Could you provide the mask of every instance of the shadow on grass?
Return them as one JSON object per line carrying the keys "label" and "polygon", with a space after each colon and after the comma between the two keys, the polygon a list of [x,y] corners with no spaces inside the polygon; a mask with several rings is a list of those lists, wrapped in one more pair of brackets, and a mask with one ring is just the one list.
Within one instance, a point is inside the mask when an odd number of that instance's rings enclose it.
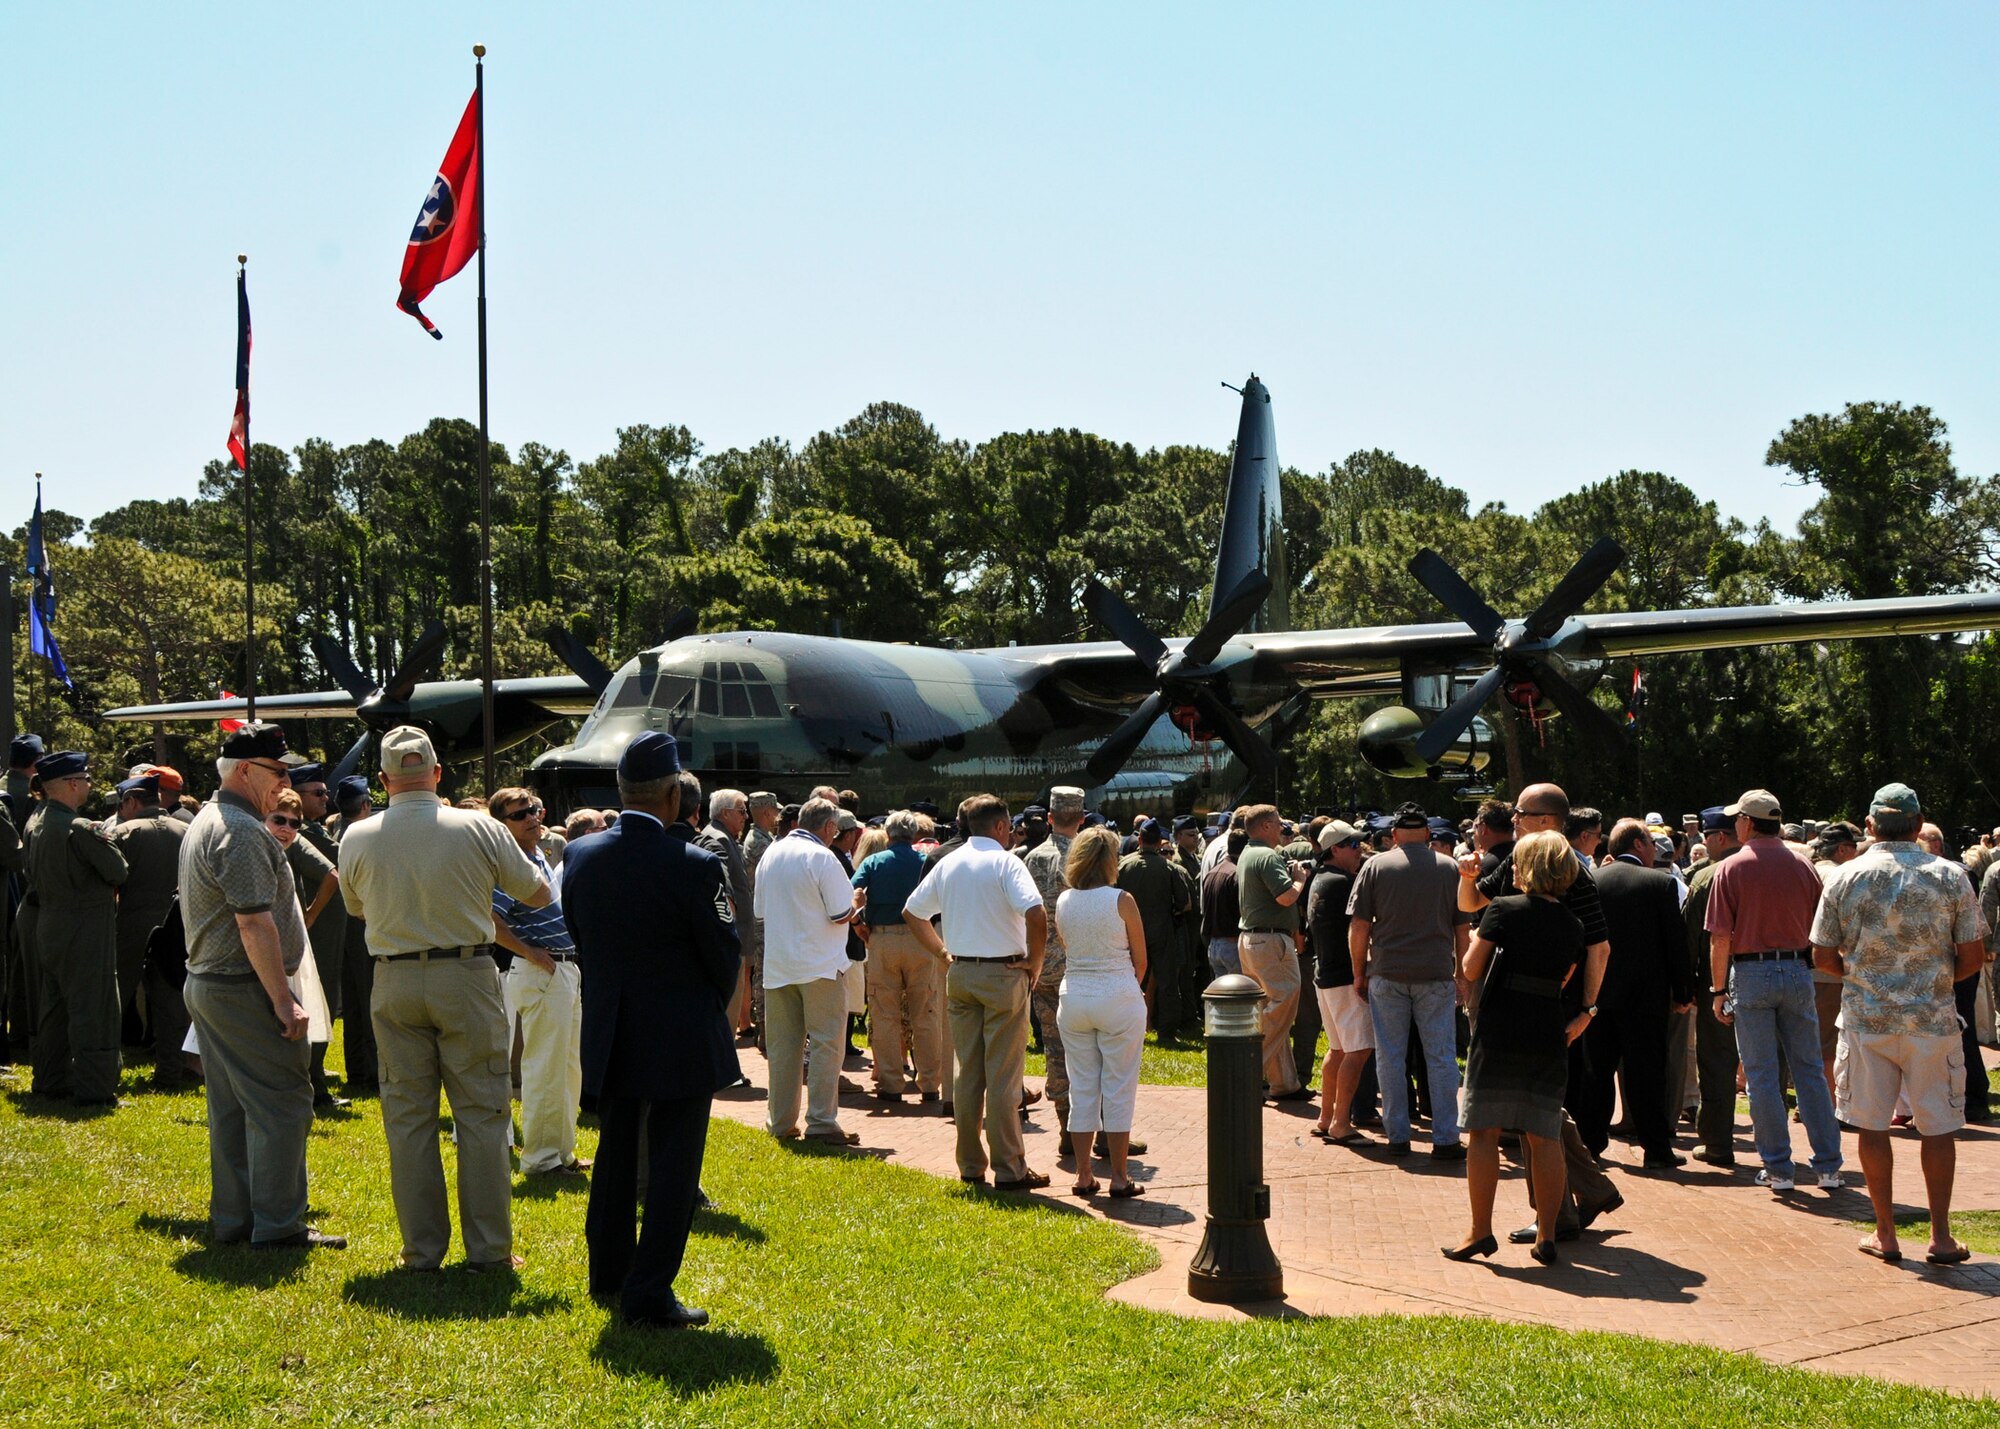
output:
{"label": "shadow on grass", "polygon": [[268,1289],[297,1279],[303,1274],[312,1253],[305,1248],[253,1249],[243,1242],[219,1244],[210,1239],[211,1227],[207,1217],[175,1216],[142,1211],[135,1219],[135,1227],[178,1243],[197,1242],[177,1257],[172,1266],[181,1275],[210,1283],[249,1289]]}
{"label": "shadow on grass", "polygon": [[25,1089],[11,1089],[6,1092],[7,1100],[13,1105],[18,1114],[25,1118],[73,1123],[92,1121],[114,1114],[119,1108],[104,1104],[79,1104],[67,1098],[41,1094]]}
{"label": "shadow on grass", "polygon": [[533,1173],[526,1173],[515,1183],[512,1193],[513,1200],[554,1201],[567,1196],[588,1194],[590,1184],[587,1178],[579,1176]]}
{"label": "shadow on grass", "polygon": [[613,1316],[591,1349],[591,1359],[615,1375],[654,1380],[681,1396],[691,1396],[733,1383],[766,1383],[776,1377],[780,1361],[765,1337],[714,1329],[670,1330],[630,1325]]}
{"label": "shadow on grass", "polygon": [[760,1228],[727,1211],[704,1209],[696,1212],[691,1229],[693,1234],[737,1240],[749,1243],[764,1243],[768,1238]]}
{"label": "shadow on grass", "polygon": [[517,1273],[472,1274],[459,1267],[437,1272],[416,1272],[400,1269],[351,1276],[342,1287],[342,1299],[354,1305],[411,1320],[490,1320],[517,1317],[538,1317],[569,1309],[572,1303],[567,1295],[524,1291]]}

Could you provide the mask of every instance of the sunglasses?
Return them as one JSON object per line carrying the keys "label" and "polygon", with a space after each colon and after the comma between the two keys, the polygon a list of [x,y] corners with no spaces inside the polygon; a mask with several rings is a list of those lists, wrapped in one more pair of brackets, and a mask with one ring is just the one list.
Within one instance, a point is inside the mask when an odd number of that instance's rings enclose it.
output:
{"label": "sunglasses", "polygon": [[282,764],[253,760],[245,761],[252,767],[283,776],[289,777],[289,767]]}
{"label": "sunglasses", "polygon": [[506,821],[515,822],[534,817],[541,816],[545,811],[545,806],[540,804],[532,804],[509,812],[501,816]]}
{"label": "sunglasses", "polygon": [[274,827],[291,828],[301,828],[304,822],[303,818],[276,814],[268,816],[267,822]]}
{"label": "sunglasses", "polygon": [[1514,814],[1514,818],[1541,817],[1565,817],[1552,811],[1517,809]]}

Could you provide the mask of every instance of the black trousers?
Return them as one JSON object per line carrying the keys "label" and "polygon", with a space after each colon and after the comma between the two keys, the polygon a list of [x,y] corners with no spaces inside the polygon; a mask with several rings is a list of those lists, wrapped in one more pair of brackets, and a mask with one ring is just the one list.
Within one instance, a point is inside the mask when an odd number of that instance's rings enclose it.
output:
{"label": "black trousers", "polygon": [[1965,1114],[1970,1119],[1982,1119],[1991,1114],[1990,1086],[1975,1029],[1975,1014],[1979,973],[1953,984],[1956,1009],[1963,1023],[1962,1038],[1966,1071]]}
{"label": "black trousers", "polygon": [[1299,955],[1302,988],[1290,1037],[1294,1059],[1302,1084],[1310,1084],[1317,1075],[1320,1064],[1318,1045],[1323,1026],[1317,998],[1315,954],[1309,939]]}
{"label": "black trousers", "polygon": [[377,1050],[371,1015],[375,960],[363,946],[359,952],[350,944],[343,959],[341,997],[344,1049],[344,1084],[350,1092],[356,1089],[374,1091],[379,1085]]}
{"label": "black trousers", "polygon": [[1622,1060],[1627,1094],[1625,1111],[1629,1133],[1648,1155],[1659,1156],[1672,1152],[1673,1131],[1665,1115],[1667,1011],[1664,994],[1646,994],[1603,1009],[1571,1049],[1570,1082],[1566,1102],[1585,1147],[1598,1156],[1607,1148],[1614,1109],[1618,1071]]}
{"label": "black trousers", "polygon": [[[667,1312],[677,1304],[673,1286],[681,1266],[697,1202],[713,1095],[655,1101],[601,1095],[596,1102],[601,1134],[592,1174],[585,1228],[591,1294],[600,1296],[621,1295],[621,1312],[628,1316]],[[646,1158],[647,1186],[643,1229],[637,1217],[642,1127]]]}

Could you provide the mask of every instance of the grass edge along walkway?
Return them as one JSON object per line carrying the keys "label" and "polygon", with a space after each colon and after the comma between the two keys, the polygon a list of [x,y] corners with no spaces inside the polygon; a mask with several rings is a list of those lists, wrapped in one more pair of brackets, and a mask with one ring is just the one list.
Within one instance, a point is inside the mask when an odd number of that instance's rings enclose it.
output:
{"label": "grass edge along walkway", "polygon": [[1121,1230],[1053,1206],[982,1192],[870,1159],[787,1149],[740,1125],[714,1123],[705,1183],[723,1209],[699,1218],[681,1288],[716,1317],[709,1330],[669,1334],[625,1328],[585,1294],[582,1187],[533,1178],[516,1183],[516,1235],[529,1264],[520,1277],[400,1273],[377,1106],[318,1125],[309,1151],[315,1219],[354,1242],[346,1253],[261,1252],[205,1245],[206,1152],[202,1099],[139,1092],[132,1107],[87,1118],[21,1097],[18,1078],[0,1104],[0,1422],[21,1425],[259,1423],[1051,1424],[1084,1418],[1141,1424],[1491,1424],[2000,1423],[2000,1407],[1911,1388],[1779,1368],[1712,1349],[1455,1317],[1209,1323],[1156,1315],[1107,1301],[1104,1290],[1157,1264],[1153,1250]]}

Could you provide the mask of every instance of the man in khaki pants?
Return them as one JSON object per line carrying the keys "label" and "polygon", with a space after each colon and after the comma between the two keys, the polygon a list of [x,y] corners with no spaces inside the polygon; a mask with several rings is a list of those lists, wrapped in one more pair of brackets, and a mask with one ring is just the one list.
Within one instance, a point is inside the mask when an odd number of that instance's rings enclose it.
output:
{"label": "man in khaki pants", "polygon": [[528,909],[549,904],[552,889],[497,818],[447,806],[435,793],[440,771],[430,740],[420,729],[404,725],[383,736],[381,762],[389,808],[348,831],[342,842],[341,893],[351,916],[367,919],[366,945],[376,964],[371,1011],[379,1065],[383,1119],[390,1158],[392,1195],[403,1239],[402,1264],[413,1271],[438,1269],[450,1242],[450,1221],[439,1147],[439,1091],[447,1094],[457,1133],[459,1211],[467,1263],[473,1269],[518,1269],[511,1238],[509,1026],[493,952],[492,894],[497,889]]}
{"label": "man in khaki pants", "polygon": [[1258,805],[1245,811],[1245,829],[1249,841],[1237,861],[1239,902],[1239,956],[1243,972],[1259,983],[1267,996],[1262,1013],[1263,1069],[1269,1098],[1280,1101],[1305,1100],[1311,1096],[1296,1067],[1289,1040],[1303,984],[1297,951],[1300,903],[1311,870],[1303,864],[1287,861],[1275,847],[1282,836],[1282,819],[1274,805]]}
{"label": "man in khaki pants", "polygon": [[922,826],[918,815],[906,809],[889,814],[884,826],[891,845],[865,859],[852,876],[853,887],[866,893],[865,919],[869,957],[867,980],[876,1099],[899,1102],[906,1091],[904,1023],[909,1022],[919,1097],[924,1104],[938,1102],[942,1083],[942,1040],[939,1010],[943,995],[944,967],[942,959],[923,947],[901,917],[907,898],[925,875],[925,859],[913,847]]}
{"label": "man in khaki pants", "polygon": [[[968,1182],[983,1182],[990,1157],[996,1191],[1026,1191],[1049,1185],[1049,1176],[1029,1169],[1019,1123],[1030,995],[1044,959],[1048,921],[1041,893],[1024,864],[1006,851],[1013,835],[1008,807],[998,796],[980,795],[962,805],[963,847],[935,865],[905,904],[903,919],[929,954],[950,956],[946,995],[957,1066],[953,1096],[960,1176]],[[931,917],[942,917],[942,936],[931,926]],[[979,1141],[983,1112],[987,1149]]]}

